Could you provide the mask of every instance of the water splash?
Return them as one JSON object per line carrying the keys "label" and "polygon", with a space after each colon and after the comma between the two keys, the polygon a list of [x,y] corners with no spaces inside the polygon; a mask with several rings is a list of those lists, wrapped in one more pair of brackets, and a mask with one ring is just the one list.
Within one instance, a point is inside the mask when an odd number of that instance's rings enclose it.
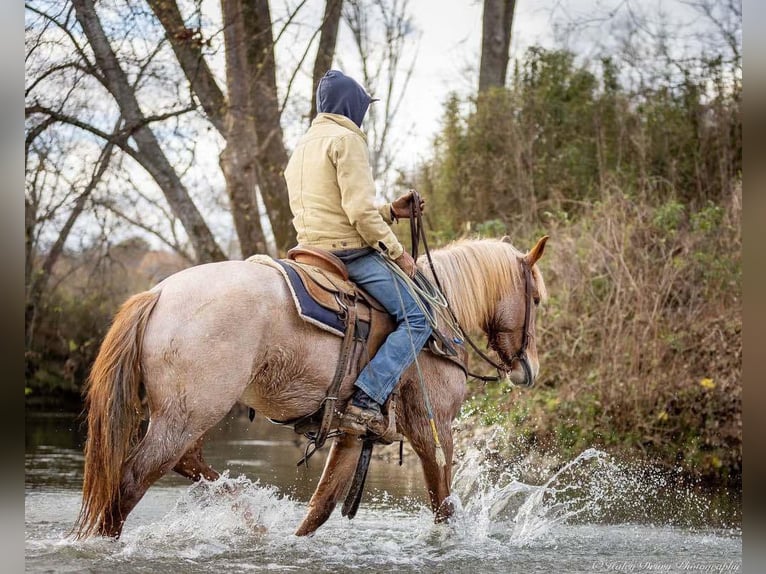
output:
{"label": "water splash", "polygon": [[[454,472],[451,501],[457,512],[447,526],[434,526],[431,511],[421,502],[401,501],[395,510],[385,494],[367,494],[359,517],[350,523],[336,512],[316,536],[337,543],[338,554],[364,554],[357,544],[378,554],[393,555],[391,544],[428,548],[439,554],[450,551],[470,554],[477,545],[485,552],[494,545],[518,547],[558,545],[562,527],[589,524],[646,524],[690,527],[693,522],[710,523],[709,500],[673,482],[673,477],[651,465],[619,463],[603,451],[591,448],[546,474],[537,467],[540,459],[505,460],[495,450],[472,449],[462,457]],[[233,479],[225,472],[218,480],[190,485],[165,516],[125,532],[122,554],[127,557],[137,553],[161,556],[167,552],[193,559],[225,553],[238,546],[276,550],[299,547],[312,554],[312,541],[293,537],[293,531],[305,513],[305,504],[280,493],[277,488],[250,481],[243,476]],[[397,528],[391,528],[392,511],[398,518]],[[379,540],[373,538],[382,527],[386,534]],[[531,475],[542,476],[539,481],[528,480]]]}
{"label": "water splash", "polygon": [[620,463],[604,452],[591,447],[535,484],[522,478],[541,471],[529,468],[532,463],[529,458],[516,461],[504,460],[495,449],[472,449],[463,458],[454,473],[452,502],[456,509],[455,528],[459,535],[479,540],[494,538],[519,546],[556,541],[551,535],[560,525],[583,524],[649,524],[692,528],[717,523],[726,529],[737,525],[736,517],[727,525],[727,518],[719,515],[719,510],[711,507],[709,497],[697,491],[694,486],[681,482],[680,468],[674,473],[646,463]]}
{"label": "water splash", "polygon": [[[393,499],[384,493],[368,493],[358,515],[352,522],[335,512],[313,537],[294,537],[293,532],[305,512],[305,505],[281,493],[277,488],[224,473],[218,480],[187,486],[151,489],[129,521],[120,540],[91,539],[83,542],[64,539],[42,523],[55,517],[75,515],[78,502],[76,496],[66,497],[66,512],[51,503],[61,503],[61,497],[47,497],[31,515],[40,528],[27,543],[28,558],[44,572],[53,564],[67,564],[71,571],[181,571],[200,574],[214,569],[235,572],[273,570],[305,573],[375,571],[421,572],[426,571],[474,571],[479,561],[484,572],[506,572],[510,561],[524,571],[553,571],[590,572],[595,559],[614,559],[614,555],[645,556],[648,551],[658,561],[683,558],[738,559],[741,553],[740,534],[719,536],[708,529],[701,536],[673,527],[624,524],[623,516],[656,516],[648,509],[663,487],[678,495],[664,475],[635,471],[614,462],[606,453],[591,448],[558,468],[544,473],[532,460],[509,462],[496,453],[472,448],[455,468],[452,499],[457,513],[449,523],[436,525],[423,500]],[[680,496],[683,505],[693,499]],[[529,480],[535,473],[543,479]],[[56,526],[59,531],[70,524]]]}
{"label": "water splash", "polygon": [[590,448],[565,465],[541,485],[532,485],[520,481],[521,471],[519,467],[498,468],[496,464],[487,461],[486,452],[476,450],[467,454],[454,473],[452,502],[457,508],[456,527],[463,534],[481,538],[502,537],[512,544],[523,545],[543,538],[556,526],[590,510],[597,504],[599,497],[581,493],[584,485],[574,477],[594,461],[598,464],[603,464],[605,454]]}
{"label": "water splash", "polygon": [[275,487],[262,485],[257,481],[253,482],[243,476],[231,479],[225,471],[216,481],[195,483],[185,490],[174,506],[161,520],[126,531],[121,539],[126,543],[121,553],[125,558],[138,554],[145,556],[163,556],[168,552],[194,560],[227,552],[241,544],[251,548],[262,543],[265,534],[269,532],[287,534],[285,530],[289,524],[295,524],[302,513],[301,505],[280,493]]}

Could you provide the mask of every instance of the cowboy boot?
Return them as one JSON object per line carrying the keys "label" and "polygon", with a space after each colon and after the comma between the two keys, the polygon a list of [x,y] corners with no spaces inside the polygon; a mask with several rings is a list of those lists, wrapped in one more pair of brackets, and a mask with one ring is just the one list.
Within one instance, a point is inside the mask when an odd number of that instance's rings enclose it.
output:
{"label": "cowboy boot", "polygon": [[381,406],[364,392],[362,389],[357,389],[350,402],[342,415],[338,429],[349,434],[358,435],[362,435],[371,434],[377,436],[381,436],[385,434],[388,429],[388,421],[381,411]]}

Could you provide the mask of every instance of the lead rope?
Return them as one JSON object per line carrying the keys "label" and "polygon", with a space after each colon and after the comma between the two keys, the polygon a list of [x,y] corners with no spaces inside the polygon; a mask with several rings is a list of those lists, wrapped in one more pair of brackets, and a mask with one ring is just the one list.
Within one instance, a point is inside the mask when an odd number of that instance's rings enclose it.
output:
{"label": "lead rope", "polygon": [[[418,353],[412,340],[410,325],[405,312],[404,317],[410,343],[418,376],[419,385],[424,399],[424,403],[435,446],[435,458],[438,465],[442,468],[446,466],[446,458],[440,441],[433,414],[432,407],[418,359]],[[394,282],[395,286],[402,310],[404,310],[404,303],[398,282],[395,278]],[[384,259],[389,266],[399,268],[391,260]],[[407,280],[411,281],[408,276]]]}
{"label": "lead rope", "polygon": [[[452,330],[465,340],[483,360],[499,371],[503,370],[503,367],[492,359],[478,347],[471,337],[463,330],[446,297],[436,272],[428,245],[422,222],[422,213],[420,209],[420,195],[412,189],[412,199],[410,205],[411,212],[410,217],[410,231],[413,257],[416,261],[421,238],[423,242],[424,249],[439,297],[444,303],[443,307],[447,312],[447,322]],[[503,377],[497,376],[488,376],[475,373],[466,370],[467,374],[473,378],[485,382],[509,381],[508,375]],[[431,324],[436,328],[435,322]]]}

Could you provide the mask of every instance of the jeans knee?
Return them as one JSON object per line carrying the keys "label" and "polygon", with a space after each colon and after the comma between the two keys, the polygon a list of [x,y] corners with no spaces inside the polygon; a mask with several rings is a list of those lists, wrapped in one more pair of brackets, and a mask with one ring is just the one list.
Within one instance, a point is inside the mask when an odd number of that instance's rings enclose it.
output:
{"label": "jeans knee", "polygon": [[410,329],[414,334],[418,334],[424,336],[430,335],[432,328],[426,316],[419,310],[415,313],[411,313],[407,318]]}

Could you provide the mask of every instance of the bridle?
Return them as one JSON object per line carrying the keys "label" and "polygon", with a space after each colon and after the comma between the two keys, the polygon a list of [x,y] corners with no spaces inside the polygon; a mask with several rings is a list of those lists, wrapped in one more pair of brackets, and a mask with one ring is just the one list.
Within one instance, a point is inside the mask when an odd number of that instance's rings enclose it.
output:
{"label": "bridle", "polygon": [[[531,387],[534,382],[532,372],[527,353],[530,337],[530,320],[533,302],[531,269],[526,260],[522,258],[520,261],[524,277],[525,289],[525,313],[522,334],[522,338],[520,346],[517,352],[507,360],[503,359],[503,362],[510,366],[514,360],[518,360],[521,365],[525,375],[525,382],[523,386]],[[502,359],[504,353],[497,342],[497,336],[506,333],[501,331],[494,333],[490,332],[490,345]],[[492,361],[488,361],[500,370],[502,369]],[[488,357],[483,356],[484,360],[488,360]]]}
{"label": "bridle", "polygon": [[[483,360],[504,375],[490,376],[477,374],[466,370],[467,374],[473,378],[487,382],[496,382],[509,379],[509,373],[514,360],[518,360],[524,372],[525,381],[521,386],[530,387],[534,384],[531,366],[527,354],[530,338],[530,326],[533,300],[532,269],[525,258],[520,258],[525,288],[525,313],[520,348],[506,362],[497,340],[499,335],[506,333],[501,331],[490,331],[489,338],[489,345],[498,355],[501,359],[500,364],[482,351],[460,325],[447,299],[447,309],[452,319],[458,327],[463,337],[478,355]],[[419,244],[422,239],[426,256],[437,288],[445,295],[435,270],[422,224],[422,214],[420,208],[420,195],[413,190],[410,206],[410,223],[412,254],[414,260],[418,259]]]}

